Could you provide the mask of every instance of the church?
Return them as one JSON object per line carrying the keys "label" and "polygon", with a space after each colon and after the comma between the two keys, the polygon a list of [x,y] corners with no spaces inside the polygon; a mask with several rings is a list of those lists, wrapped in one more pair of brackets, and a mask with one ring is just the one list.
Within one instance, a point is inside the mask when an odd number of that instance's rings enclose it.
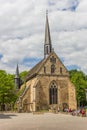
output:
{"label": "church", "polygon": [[[42,110],[49,110],[57,108],[61,110],[63,110],[66,108],[76,109],[77,107],[76,96],[75,87],[71,82],[69,78],[69,73],[68,71],[57,55],[52,47],[52,46],[49,23],[48,18],[48,14],[46,14],[46,18],[45,33],[44,52],[44,58],[29,71],[25,79],[26,82],[25,83],[21,85],[19,90],[21,93],[19,98],[17,101],[17,107],[19,111],[21,109],[22,112],[32,112]],[[17,81],[17,76],[15,78]],[[19,76],[18,79],[19,81]]]}

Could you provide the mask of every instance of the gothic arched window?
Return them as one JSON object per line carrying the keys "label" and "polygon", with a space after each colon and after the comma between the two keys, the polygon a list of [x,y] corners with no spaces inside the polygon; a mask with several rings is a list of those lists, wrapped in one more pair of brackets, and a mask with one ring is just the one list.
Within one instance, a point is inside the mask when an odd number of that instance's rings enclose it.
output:
{"label": "gothic arched window", "polygon": [[57,104],[57,87],[55,83],[56,82],[52,82],[49,89],[49,104]]}

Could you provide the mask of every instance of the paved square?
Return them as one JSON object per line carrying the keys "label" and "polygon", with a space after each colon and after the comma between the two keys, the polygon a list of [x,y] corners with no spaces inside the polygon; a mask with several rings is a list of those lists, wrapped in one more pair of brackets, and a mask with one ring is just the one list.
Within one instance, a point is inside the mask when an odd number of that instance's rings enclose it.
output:
{"label": "paved square", "polygon": [[0,130],[87,130],[87,117],[80,117],[68,115],[61,114],[57,114],[49,113],[42,114],[36,115],[38,114],[33,115],[32,113],[1,113],[0,116]]}

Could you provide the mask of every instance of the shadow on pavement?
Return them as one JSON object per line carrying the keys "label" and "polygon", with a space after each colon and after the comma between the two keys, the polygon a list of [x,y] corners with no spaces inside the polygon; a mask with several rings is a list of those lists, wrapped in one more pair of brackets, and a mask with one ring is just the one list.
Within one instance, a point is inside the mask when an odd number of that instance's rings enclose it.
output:
{"label": "shadow on pavement", "polygon": [[10,119],[14,116],[18,116],[17,115],[13,114],[8,114],[0,113],[0,119]]}

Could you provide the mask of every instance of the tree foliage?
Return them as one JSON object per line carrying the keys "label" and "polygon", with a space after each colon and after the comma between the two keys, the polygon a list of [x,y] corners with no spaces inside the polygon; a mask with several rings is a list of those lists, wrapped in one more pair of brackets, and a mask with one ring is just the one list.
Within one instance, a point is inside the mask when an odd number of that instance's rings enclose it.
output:
{"label": "tree foliage", "polygon": [[28,71],[24,71],[20,73],[20,78],[22,79],[26,78],[25,77],[28,73]]}
{"label": "tree foliage", "polygon": [[[7,72],[3,70],[0,70],[0,109],[4,110],[6,108],[3,108],[7,105],[5,104],[9,104],[9,106],[13,107],[15,102],[17,99],[19,95],[15,87],[14,82],[14,75],[12,74],[5,73]],[[24,71],[20,73],[20,77],[24,83],[24,77],[26,76],[27,72],[28,71]]]}
{"label": "tree foliage", "polygon": [[70,72],[70,76],[71,82],[75,85],[76,89],[76,95],[78,106],[83,105],[87,104],[86,103],[86,99],[85,90],[87,87],[87,77],[82,71],[72,70]]}
{"label": "tree foliage", "polygon": [[16,91],[14,87],[14,75],[8,74],[7,75],[6,71],[2,70],[0,70],[0,106],[2,110],[6,109],[4,108],[6,104],[9,104],[10,107],[13,103],[14,104],[15,101],[17,96],[16,95]]}
{"label": "tree foliage", "polygon": [[20,79],[23,81],[21,82],[25,82],[25,78],[28,73],[28,71],[24,71],[20,73]]}

